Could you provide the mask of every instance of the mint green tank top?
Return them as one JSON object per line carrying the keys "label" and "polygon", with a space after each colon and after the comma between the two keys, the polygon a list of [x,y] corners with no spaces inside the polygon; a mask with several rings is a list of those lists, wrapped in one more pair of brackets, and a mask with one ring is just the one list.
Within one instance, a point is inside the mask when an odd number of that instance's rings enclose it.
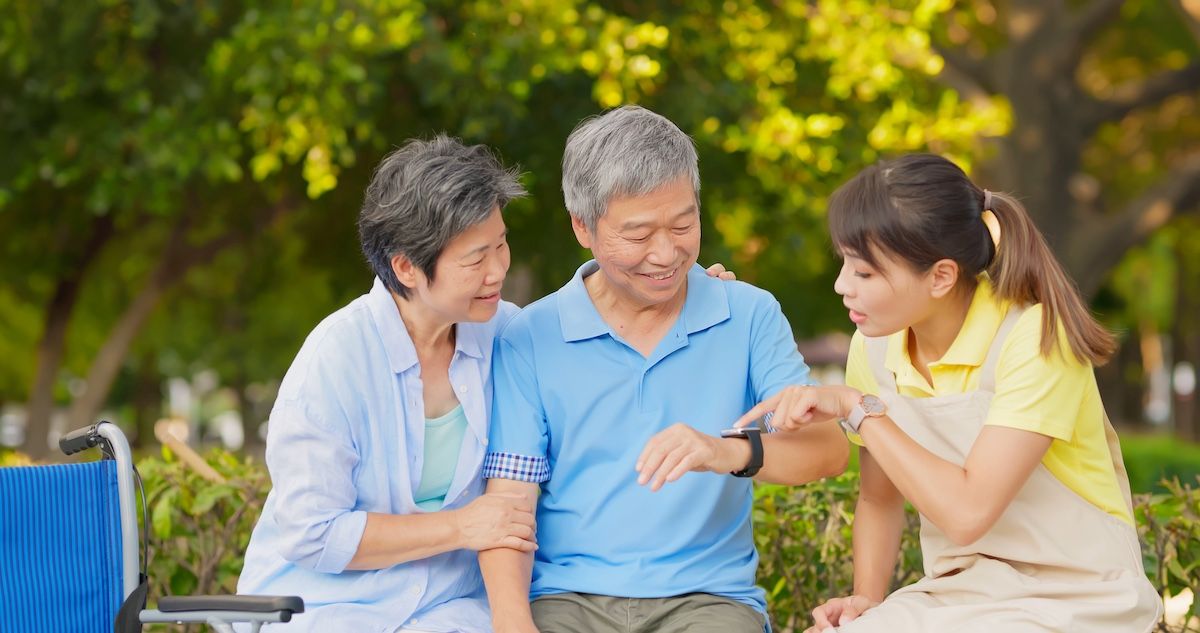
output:
{"label": "mint green tank top", "polygon": [[461,404],[445,415],[425,421],[424,459],[419,488],[414,493],[414,500],[418,507],[426,511],[441,511],[456,470],[462,442],[467,426],[467,421],[464,410]]}

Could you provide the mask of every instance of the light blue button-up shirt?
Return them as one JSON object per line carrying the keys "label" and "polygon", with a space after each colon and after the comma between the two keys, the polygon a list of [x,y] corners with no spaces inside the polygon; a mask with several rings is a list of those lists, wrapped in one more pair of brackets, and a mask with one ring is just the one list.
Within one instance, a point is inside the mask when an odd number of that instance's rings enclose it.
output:
{"label": "light blue button-up shirt", "polygon": [[[391,632],[404,625],[431,631],[487,632],[492,629],[475,551],[459,550],[374,571],[346,571],[362,537],[368,512],[407,515],[421,513],[413,498],[423,468],[425,419],[419,366],[415,349],[389,292],[377,278],[371,291],[326,318],[308,337],[282,382],[269,422],[266,461],[274,485],[251,539],[238,587],[239,593],[301,596],[307,608],[281,629],[301,631]],[[485,323],[461,323],[456,326],[456,350],[448,372],[468,422],[444,508],[461,508],[483,492],[480,466],[485,452],[491,396],[490,367],[495,330],[518,311],[515,305],[502,302],[495,318]]]}
{"label": "light blue button-up shirt", "polygon": [[604,322],[587,293],[583,278],[598,268],[590,261],[559,291],[527,307],[509,322],[498,338],[493,368],[495,394],[489,451],[483,476],[542,483],[537,512],[537,544],[532,576],[531,597],[564,592],[577,592],[636,598],[667,597],[701,591],[742,601],[765,613],[765,596],[755,584],[757,558],[751,524],[751,480],[713,473],[689,473],[655,493],[636,483],[635,461],[650,437],[678,421],[716,436],[752,406],[790,384],[809,384],[809,373],[778,303],[769,293],[742,282],[724,282],[708,277],[698,265],[689,272],[687,295],[680,317],[648,358],[629,346]]}

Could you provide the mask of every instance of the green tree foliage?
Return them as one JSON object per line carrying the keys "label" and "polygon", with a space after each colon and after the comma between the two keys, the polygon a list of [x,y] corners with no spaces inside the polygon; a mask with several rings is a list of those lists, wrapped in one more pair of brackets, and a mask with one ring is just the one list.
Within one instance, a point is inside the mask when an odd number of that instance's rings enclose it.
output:
{"label": "green tree foliage", "polygon": [[[107,0],[93,3],[0,1],[0,129],[6,148],[0,162],[0,263],[0,351],[21,361],[0,366],[0,400],[30,402],[30,451],[39,452],[53,405],[71,402],[69,425],[82,425],[106,404],[112,386],[149,371],[184,371],[201,363],[240,383],[276,379],[316,319],[365,290],[370,277],[357,251],[352,222],[372,166],[402,139],[445,131],[496,147],[507,161],[523,165],[532,197],[509,208],[516,294],[526,300],[558,287],[583,258],[569,231],[558,185],[562,143],[579,119],[620,103],[640,102],[670,117],[696,139],[701,158],[706,261],[722,260],[746,279],[774,291],[801,336],[846,326],[831,284],[836,267],[822,221],[829,192],[861,167],[887,154],[928,149],[949,155],[971,169],[991,163],[988,139],[1000,140],[999,161],[1029,162],[1007,149],[1010,129],[1030,124],[1031,93],[1000,90],[979,67],[1024,72],[1005,54],[1027,44],[1017,27],[1027,3],[997,8],[987,0],[799,0],[696,3],[547,0],[325,0],[309,3],[251,0],[191,3]],[[1093,29],[1074,41],[1095,46],[1080,56],[1079,79],[1096,95],[1163,68],[1187,69],[1195,50],[1171,0],[1130,0],[1120,14],[1100,10],[1098,24],[1137,27],[1127,37],[1120,28]],[[1134,120],[1163,145],[1171,137],[1170,118],[1191,112],[1192,100],[1170,101],[1161,113],[1147,97],[1119,102],[1134,118],[1112,118],[1074,159],[1094,180],[1120,182],[1113,195],[1129,197],[1184,161],[1143,148],[1139,173],[1122,170]],[[1045,3],[1038,41],[1051,41],[1066,22],[1046,18],[1089,13],[1055,2]],[[1169,37],[1141,47],[1158,28]],[[998,55],[1008,66],[980,62]],[[1069,185],[1050,179],[1042,189]]]}

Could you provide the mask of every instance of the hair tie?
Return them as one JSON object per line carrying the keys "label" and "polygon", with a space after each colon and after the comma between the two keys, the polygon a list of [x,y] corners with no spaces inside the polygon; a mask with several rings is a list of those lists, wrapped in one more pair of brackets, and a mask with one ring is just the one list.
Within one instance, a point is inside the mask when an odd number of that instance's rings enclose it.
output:
{"label": "hair tie", "polygon": [[981,215],[981,219],[989,233],[994,246],[998,249],[1001,237],[1001,228],[997,217],[992,207],[992,194],[989,190],[984,189],[984,196],[983,209]]}

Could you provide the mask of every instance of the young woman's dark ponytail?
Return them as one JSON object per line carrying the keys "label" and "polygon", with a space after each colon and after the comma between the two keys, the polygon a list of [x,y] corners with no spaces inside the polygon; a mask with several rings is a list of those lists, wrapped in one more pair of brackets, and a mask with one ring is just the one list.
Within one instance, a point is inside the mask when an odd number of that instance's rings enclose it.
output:
{"label": "young woman's dark ponytail", "polygon": [[1066,341],[1074,355],[1095,365],[1102,365],[1116,350],[1116,342],[1112,334],[1095,320],[1074,283],[1068,276],[1052,253],[1044,238],[1021,203],[1009,195],[995,192],[981,192],[980,203],[982,209],[984,197],[990,199],[990,209],[998,221],[1000,237],[996,255],[987,268],[997,296],[1021,304],[1041,303],[1043,308],[1041,348],[1043,354],[1048,354],[1058,345],[1057,329],[1060,322],[1065,332]]}
{"label": "young woman's dark ponytail", "polygon": [[[829,201],[830,232],[835,244],[878,266],[875,248],[895,255],[922,273],[938,261],[949,258],[959,264],[962,283],[974,284],[977,274],[987,271],[998,298],[1020,305],[1043,304],[1041,350],[1046,356],[1057,348],[1060,323],[1071,351],[1076,358],[1100,366],[1115,352],[1115,339],[1091,314],[1076,287],[1059,264],[1024,207],[1009,195],[986,191],[976,186],[958,166],[943,157],[929,154],[913,154],[869,166],[837,190]],[[993,214],[999,227],[998,246],[984,219]]]}

